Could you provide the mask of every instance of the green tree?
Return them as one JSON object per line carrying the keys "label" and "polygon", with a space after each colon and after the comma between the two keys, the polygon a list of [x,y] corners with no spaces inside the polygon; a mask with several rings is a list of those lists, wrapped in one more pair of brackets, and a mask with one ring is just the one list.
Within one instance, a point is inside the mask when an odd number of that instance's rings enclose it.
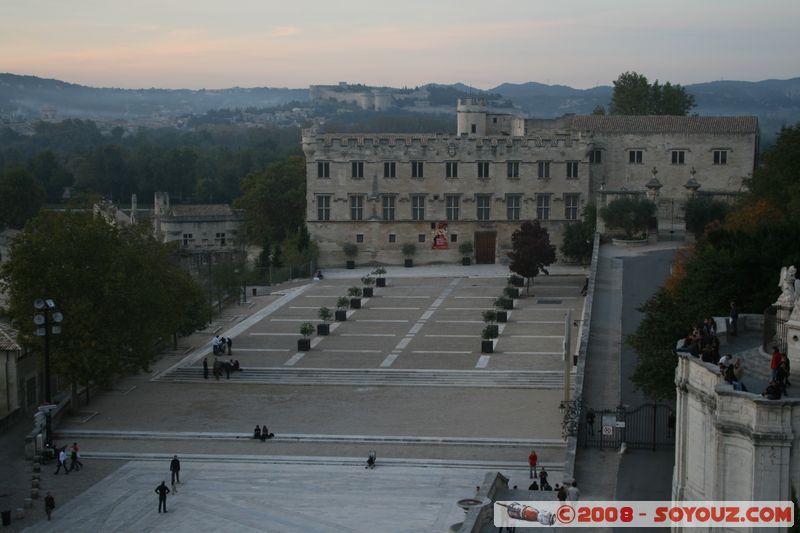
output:
{"label": "green tree", "polygon": [[109,225],[103,218],[86,211],[42,212],[31,221],[12,243],[10,259],[0,267],[0,284],[9,294],[9,314],[25,339],[34,344],[41,340],[32,336],[31,303],[37,298],[47,297],[56,301],[64,316],[63,331],[52,346],[54,371],[75,384],[108,384],[119,374],[148,366],[159,350],[159,343],[176,333],[186,334],[202,324],[204,293],[176,263],[171,247],[155,241],[148,225],[121,228]]}
{"label": "green tree", "polygon": [[44,150],[28,161],[28,169],[45,189],[48,202],[55,203],[61,202],[65,188],[73,184],[74,180],[74,176],[60,163],[54,152],[50,150]]}
{"label": "green tree", "polygon": [[600,216],[603,220],[608,228],[613,229],[619,229],[623,231],[628,239],[632,239],[635,234],[645,232],[651,220],[655,215],[656,211],[656,207],[653,202],[643,197],[630,195],[626,195],[615,199],[605,206],[600,211]]}
{"label": "green tree", "polygon": [[27,171],[17,167],[0,175],[0,229],[5,227],[20,228],[39,211],[45,200],[45,194],[44,190],[37,180]]}
{"label": "green tree", "polygon": [[690,94],[680,85],[674,85],[668,82],[661,86],[657,80],[651,85],[645,76],[635,72],[624,72],[613,82],[614,88],[608,112],[613,115],[686,115],[695,105],[694,97]]}
{"label": "green tree", "polygon": [[563,255],[582,264],[586,264],[591,261],[593,246],[594,236],[596,229],[596,220],[597,212],[595,204],[590,202],[585,207],[582,213],[582,220],[567,225],[564,230],[563,241],[560,251]]}
{"label": "green tree", "polygon": [[686,229],[694,234],[697,239],[700,238],[709,224],[715,221],[723,223],[730,208],[727,203],[712,198],[714,197],[703,195],[695,195],[686,202],[685,213]]}
{"label": "green tree", "polygon": [[519,275],[527,278],[526,293],[530,295],[530,288],[535,277],[541,272],[548,274],[547,267],[556,260],[555,246],[550,243],[549,234],[546,228],[542,227],[538,220],[523,222],[519,229],[515,230],[512,235],[512,251],[507,254],[511,260],[509,269]]}
{"label": "green tree", "polygon": [[797,176],[800,168],[800,123],[793,126],[782,128],[775,144],[763,154],[760,166],[755,171],[752,178],[745,182],[749,190],[750,203],[760,200],[764,200],[796,220],[800,220],[800,181]]}
{"label": "green tree", "polygon": [[604,106],[600,104],[597,104],[593,109],[591,114],[594,115],[598,115],[602,116],[606,115],[606,110]]}

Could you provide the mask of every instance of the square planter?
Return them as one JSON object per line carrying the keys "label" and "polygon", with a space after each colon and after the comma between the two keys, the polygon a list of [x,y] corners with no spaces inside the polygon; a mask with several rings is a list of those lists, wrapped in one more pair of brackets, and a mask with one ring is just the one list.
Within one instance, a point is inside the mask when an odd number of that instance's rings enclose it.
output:
{"label": "square planter", "polygon": [[339,322],[342,322],[347,320],[346,310],[336,310],[335,313],[335,320]]}
{"label": "square planter", "polygon": [[326,323],[320,323],[322,324],[317,324],[317,335],[323,336],[331,334],[330,333],[330,324]]}
{"label": "square planter", "polygon": [[346,268],[349,269],[353,269],[355,268],[355,264],[354,260],[347,260],[346,263]]}
{"label": "square planter", "polygon": [[513,287],[507,287],[504,292],[505,292],[506,296],[513,299],[518,298],[520,297],[520,293],[519,288]]}
{"label": "square planter", "polygon": [[303,339],[298,339],[297,343],[297,347],[298,351],[310,351],[311,347],[311,339],[309,338],[301,338]]}
{"label": "square planter", "polygon": [[523,277],[517,276],[513,276],[512,279],[512,283],[514,287],[524,287],[525,283],[525,279]]}
{"label": "square planter", "polygon": [[481,341],[481,353],[493,353],[493,340],[489,339],[485,339]]}
{"label": "square planter", "polygon": [[488,329],[493,332],[493,338],[496,338],[499,334],[499,328],[497,324],[491,324],[486,326]]}
{"label": "square planter", "polygon": [[471,264],[471,258],[469,257],[463,257],[462,260],[462,265],[465,266],[470,266]]}
{"label": "square planter", "polygon": [[413,267],[413,260],[411,259],[405,259],[404,262],[404,267],[409,267],[407,268]]}
{"label": "square planter", "polygon": [[497,322],[502,323],[506,323],[507,321],[507,312],[505,311],[497,311]]}
{"label": "square planter", "polygon": [[508,310],[512,310],[514,307],[514,302],[513,300],[509,300],[503,304],[503,309]]}
{"label": "square planter", "polygon": [[351,309],[360,309],[361,307],[361,298],[351,298],[350,303],[350,305]]}
{"label": "square planter", "polygon": [[376,278],[376,286],[379,287],[385,287],[386,283],[386,279],[381,277],[377,277],[379,278]]}
{"label": "square planter", "polygon": [[373,287],[363,287],[362,291],[363,297],[373,297]]}

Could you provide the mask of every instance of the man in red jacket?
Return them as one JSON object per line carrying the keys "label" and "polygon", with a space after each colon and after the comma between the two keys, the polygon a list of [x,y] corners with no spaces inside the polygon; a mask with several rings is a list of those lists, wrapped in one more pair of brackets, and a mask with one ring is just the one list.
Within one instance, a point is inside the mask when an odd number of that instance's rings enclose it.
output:
{"label": "man in red jacket", "polygon": [[528,459],[529,463],[529,468],[530,478],[535,480],[537,463],[538,459],[535,450],[532,450],[530,454]]}
{"label": "man in red jacket", "polygon": [[776,381],[777,377],[778,369],[780,365],[781,361],[781,354],[778,349],[777,346],[773,346],[773,350],[772,352],[770,368],[771,368],[771,381]]}

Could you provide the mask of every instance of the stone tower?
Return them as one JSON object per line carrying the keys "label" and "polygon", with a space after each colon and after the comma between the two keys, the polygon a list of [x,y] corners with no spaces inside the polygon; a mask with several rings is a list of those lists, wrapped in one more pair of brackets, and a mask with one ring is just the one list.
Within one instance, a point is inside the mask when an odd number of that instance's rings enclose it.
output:
{"label": "stone tower", "polygon": [[486,135],[486,123],[487,115],[485,98],[466,98],[458,100],[457,109],[457,131],[459,135],[477,136],[481,137]]}

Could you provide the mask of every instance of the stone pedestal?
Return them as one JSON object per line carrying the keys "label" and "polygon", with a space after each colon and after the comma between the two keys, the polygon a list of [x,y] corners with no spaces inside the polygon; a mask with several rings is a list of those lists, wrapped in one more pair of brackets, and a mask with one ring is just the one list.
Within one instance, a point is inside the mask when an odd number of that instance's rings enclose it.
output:
{"label": "stone pedestal", "polygon": [[786,345],[786,352],[790,362],[790,368],[800,368],[800,366],[794,366],[796,365],[800,365],[800,320],[796,319],[791,319],[785,323]]}

